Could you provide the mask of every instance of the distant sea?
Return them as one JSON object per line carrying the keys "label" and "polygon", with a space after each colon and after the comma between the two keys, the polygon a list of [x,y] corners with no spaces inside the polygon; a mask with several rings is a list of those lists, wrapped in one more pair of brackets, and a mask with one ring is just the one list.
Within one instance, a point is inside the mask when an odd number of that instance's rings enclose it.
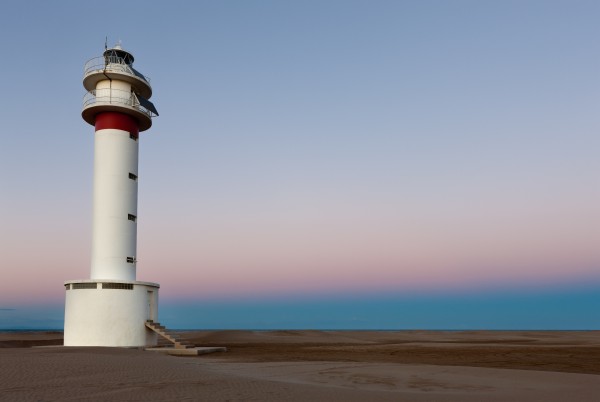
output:
{"label": "distant sea", "polygon": [[0,329],[0,333],[4,333],[23,332],[63,332],[63,330],[61,329],[52,328],[46,329],[36,329],[26,328],[20,329],[16,328],[18,329]]}
{"label": "distant sea", "polygon": [[[306,328],[300,329],[296,328],[292,329],[287,328],[275,329],[250,329],[246,328],[232,329],[199,328],[197,329],[176,329],[174,328],[170,331],[181,332],[210,331],[240,331],[263,332],[292,331],[310,331],[333,332],[404,332],[416,331],[437,332],[459,332],[480,331],[503,332],[517,332],[521,331],[532,332],[595,332],[599,330],[589,329],[501,329],[483,329],[479,328],[469,329],[423,329],[419,328],[411,329],[316,329]],[[34,329],[30,328],[17,328],[13,329],[0,329],[0,333],[31,332],[63,332],[63,329],[55,328],[38,328]]]}

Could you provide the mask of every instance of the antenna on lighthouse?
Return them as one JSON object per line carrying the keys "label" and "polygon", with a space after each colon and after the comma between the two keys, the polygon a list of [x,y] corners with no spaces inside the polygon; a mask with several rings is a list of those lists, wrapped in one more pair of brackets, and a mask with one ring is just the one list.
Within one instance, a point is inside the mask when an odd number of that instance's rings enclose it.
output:
{"label": "antenna on lighthouse", "polygon": [[107,35],[105,38],[105,52],[108,48],[107,45],[108,39]]}

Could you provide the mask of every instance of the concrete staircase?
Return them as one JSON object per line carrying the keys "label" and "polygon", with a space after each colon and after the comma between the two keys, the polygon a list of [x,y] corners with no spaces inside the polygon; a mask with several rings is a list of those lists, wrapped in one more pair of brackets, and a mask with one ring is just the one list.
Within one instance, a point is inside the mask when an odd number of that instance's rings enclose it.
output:
{"label": "concrete staircase", "polygon": [[196,346],[190,342],[181,339],[181,337],[168,330],[157,322],[153,322],[152,320],[148,320],[145,322],[145,326],[173,344],[175,349],[192,349]]}

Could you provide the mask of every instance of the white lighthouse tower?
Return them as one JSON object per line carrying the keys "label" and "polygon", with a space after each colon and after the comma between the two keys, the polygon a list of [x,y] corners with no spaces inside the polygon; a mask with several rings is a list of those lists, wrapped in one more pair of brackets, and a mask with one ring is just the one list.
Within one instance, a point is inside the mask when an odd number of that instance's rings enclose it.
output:
{"label": "white lighthouse tower", "polygon": [[139,133],[151,128],[152,118],[158,114],[153,104],[148,100],[152,94],[150,79],[133,68],[134,56],[117,45],[104,51],[103,55],[87,62],[84,68],[83,85],[88,92],[84,96],[82,118],[95,128],[93,206],[93,231],[90,279],[65,281],[66,294],[64,340],[64,346],[103,346],[126,347],[156,345],[157,334],[144,325],[147,320],[157,321],[158,294],[159,284],[136,281],[136,259],[137,235],[138,155]]}

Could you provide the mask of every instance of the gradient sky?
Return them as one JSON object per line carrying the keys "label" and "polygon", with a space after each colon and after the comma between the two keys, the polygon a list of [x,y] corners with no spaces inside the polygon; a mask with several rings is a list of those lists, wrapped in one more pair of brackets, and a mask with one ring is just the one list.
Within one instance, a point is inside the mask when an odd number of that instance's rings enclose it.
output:
{"label": "gradient sky", "polygon": [[88,278],[91,240],[93,129],[81,119],[83,64],[102,53],[105,36],[135,54],[137,69],[151,78],[159,116],[141,138],[138,225],[138,279],[161,283],[160,319],[169,326],[180,328],[467,328],[600,329],[600,3],[596,1],[509,0],[499,1],[160,1],[108,1],[96,4],[74,1],[3,1],[0,10],[0,44],[4,54],[0,78],[0,328],[62,328],[64,280]]}

